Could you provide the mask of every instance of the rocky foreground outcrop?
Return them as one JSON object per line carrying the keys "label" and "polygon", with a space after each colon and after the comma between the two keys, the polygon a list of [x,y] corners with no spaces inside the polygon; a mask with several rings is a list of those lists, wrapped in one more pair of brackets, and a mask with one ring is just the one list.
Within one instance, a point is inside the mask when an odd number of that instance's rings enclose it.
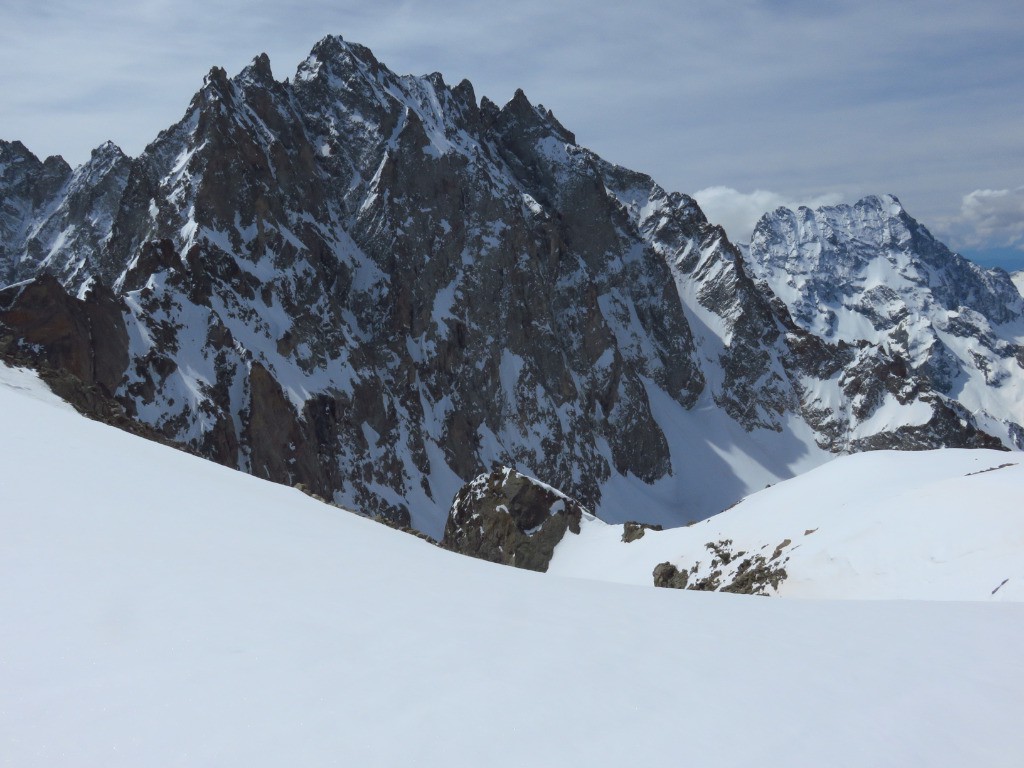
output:
{"label": "rocky foreground outcrop", "polygon": [[481,475],[463,487],[456,496],[446,524],[442,546],[452,551],[493,562],[541,572],[546,571],[556,546],[567,532],[579,534],[582,515],[590,514],[579,502],[537,480],[506,467]]}

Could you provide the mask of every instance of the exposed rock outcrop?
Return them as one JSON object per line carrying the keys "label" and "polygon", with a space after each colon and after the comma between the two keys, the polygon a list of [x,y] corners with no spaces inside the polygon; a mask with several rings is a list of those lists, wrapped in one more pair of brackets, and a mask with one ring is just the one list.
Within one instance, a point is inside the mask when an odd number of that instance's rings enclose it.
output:
{"label": "exposed rock outcrop", "polygon": [[123,304],[113,292],[98,282],[91,285],[82,300],[71,296],[55,278],[49,275],[43,275],[30,282],[0,291],[0,328],[7,328],[6,352],[11,355],[18,349],[25,358],[36,360],[42,366],[65,371],[88,385],[99,385],[109,396],[121,386],[129,363],[127,331],[122,313],[124,309]]}
{"label": "exposed rock outcrop", "polygon": [[784,566],[789,557],[781,558],[792,543],[790,539],[786,539],[776,547],[771,557],[767,559],[761,553],[749,554],[744,551],[734,552],[732,540],[709,542],[704,547],[713,555],[710,563],[705,566],[700,562],[693,563],[688,569],[681,569],[669,561],[656,564],[652,574],[654,587],[722,592],[766,596],[777,593],[779,585],[789,576]]}
{"label": "exposed rock outcrop", "polygon": [[463,487],[456,496],[449,515],[441,545],[452,551],[490,561],[536,571],[546,571],[555,547],[567,532],[578,535],[582,516],[589,513],[575,500],[539,481],[507,468],[502,468],[476,478]]}
{"label": "exposed rock outcrop", "polygon": [[628,521],[623,524],[623,533],[621,539],[623,543],[629,543],[642,538],[647,530],[660,531],[664,529],[661,525],[657,525]]}

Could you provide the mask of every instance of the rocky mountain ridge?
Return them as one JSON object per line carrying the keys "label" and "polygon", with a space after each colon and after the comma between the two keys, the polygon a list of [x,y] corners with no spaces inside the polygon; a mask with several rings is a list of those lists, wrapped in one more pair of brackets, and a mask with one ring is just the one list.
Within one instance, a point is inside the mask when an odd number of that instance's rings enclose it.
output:
{"label": "rocky mountain ridge", "polygon": [[[685,194],[667,193],[649,177],[611,164],[581,146],[551,112],[518,92],[503,108],[476,96],[468,80],[451,87],[439,76],[395,76],[364,47],[330,36],[319,42],[291,79],[277,81],[264,54],[233,78],[214,67],[182,118],[133,159],[106,144],[74,172],[57,157],[40,161],[18,143],[0,142],[0,321],[9,326],[7,349],[52,360],[66,347],[88,361],[103,344],[117,347],[99,356],[122,370],[103,370],[103,386],[131,417],[214,460],[278,482],[298,483],[338,503],[440,535],[451,500],[464,482],[496,466],[515,467],[566,491],[607,519],[677,524],[716,512],[753,489],[819,464],[837,452],[881,447],[994,446],[1003,435],[912,364],[887,340],[832,338],[813,327],[753,275],[750,262]],[[99,338],[88,323],[52,329],[42,342],[23,321],[59,305],[88,318],[83,306],[99,296],[115,329]]]}

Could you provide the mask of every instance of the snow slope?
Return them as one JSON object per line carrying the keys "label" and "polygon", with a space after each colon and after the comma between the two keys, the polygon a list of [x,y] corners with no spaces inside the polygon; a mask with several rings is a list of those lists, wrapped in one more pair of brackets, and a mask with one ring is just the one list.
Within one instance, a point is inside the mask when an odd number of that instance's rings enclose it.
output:
{"label": "snow slope", "polygon": [[[1024,600],[1024,454],[991,450],[944,449],[918,452],[877,451],[847,456],[747,497],[733,508],[690,527],[648,533],[632,543],[621,542],[623,527],[585,519],[580,536],[566,536],[556,549],[549,573],[651,585],[654,565],[667,561],[684,570],[700,562],[694,576],[708,575],[713,555],[705,545],[730,539],[732,551],[771,557],[781,544],[779,557],[789,576],[777,589],[781,596],[839,599]],[[722,570],[726,576],[741,562],[741,557]]]}
{"label": "snow slope", "polygon": [[1013,604],[767,600],[554,578],[462,558],[300,494],[82,419],[48,396],[33,376],[0,367],[0,411],[5,449],[0,473],[0,764],[16,766],[399,766],[643,765],[1016,766],[1024,761],[1022,717],[1024,606]]}

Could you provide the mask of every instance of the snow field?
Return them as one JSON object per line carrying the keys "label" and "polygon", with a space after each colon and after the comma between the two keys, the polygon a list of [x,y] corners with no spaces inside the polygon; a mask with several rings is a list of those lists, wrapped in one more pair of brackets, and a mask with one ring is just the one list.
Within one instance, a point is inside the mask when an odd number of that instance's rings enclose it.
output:
{"label": "snow field", "polygon": [[661,764],[831,766],[1017,766],[1024,758],[1022,715],[1024,606],[1010,604],[777,600],[662,590],[532,574],[462,558],[300,494],[83,419],[54,400],[31,375],[0,367],[0,411],[6,445],[0,475],[0,762],[14,766],[352,765],[381,766],[613,766]]}
{"label": "snow field", "polygon": [[705,544],[730,539],[732,552],[771,557],[778,546],[788,577],[777,590],[781,596],[835,599],[888,599],[1024,601],[1024,510],[1019,503],[1024,493],[1024,453],[986,450],[944,449],[918,452],[877,451],[842,457],[747,497],[731,509],[688,527],[652,532],[629,544],[621,543],[623,528],[594,519],[584,522],[580,536],[566,536],[557,548],[548,573],[636,584],[651,584],[654,565],[667,560],[683,570],[701,562],[700,574],[705,576],[713,556]]}

